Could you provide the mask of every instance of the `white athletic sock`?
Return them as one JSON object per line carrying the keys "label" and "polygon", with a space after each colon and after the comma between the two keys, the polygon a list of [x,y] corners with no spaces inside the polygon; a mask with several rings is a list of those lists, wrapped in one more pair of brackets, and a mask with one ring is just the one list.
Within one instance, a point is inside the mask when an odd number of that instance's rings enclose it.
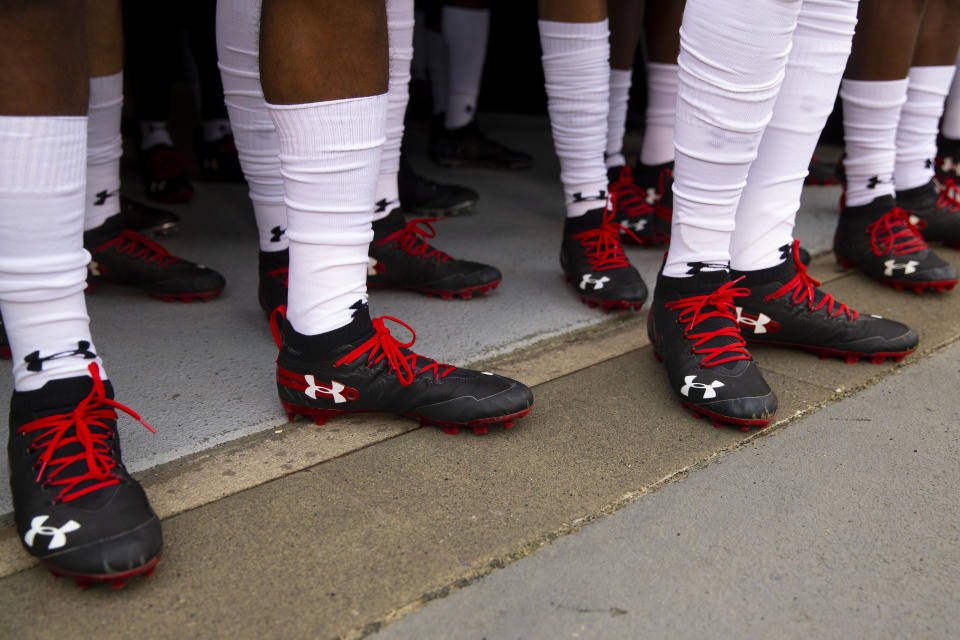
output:
{"label": "white athletic sock", "polygon": [[482,77],[489,31],[490,9],[472,9],[449,6],[444,6],[442,10],[442,31],[449,51],[449,91],[444,125],[448,129],[455,129],[469,124],[475,116],[477,99]]}
{"label": "white athletic sock", "polygon": [[449,53],[446,41],[441,32],[426,28],[425,33],[427,56],[426,63],[430,79],[432,99],[432,115],[437,116],[444,113],[447,107],[449,91]]}
{"label": "white athletic sock", "polygon": [[87,117],[83,116],[0,116],[0,309],[11,348],[15,390],[22,391],[37,390],[50,380],[86,375],[91,361],[103,365],[98,358],[86,359],[83,354],[94,353],[84,299],[87,264],[91,256],[82,248],[85,188]]}
{"label": "white athletic sock", "polygon": [[157,145],[162,145],[173,146],[173,142],[167,128],[167,123],[164,121],[141,121],[140,125],[141,131],[141,141],[140,146],[141,150],[149,149]]}
{"label": "white athletic sock", "polygon": [[857,2],[853,0],[804,0],[786,66],[784,79],[775,103],[772,117],[762,137],[756,160],[751,166],[737,211],[735,229],[730,243],[731,267],[743,271],[759,270],[774,266],[784,261],[779,248],[791,243],[805,176],[819,137],[831,112],[850,50],[857,17]]}
{"label": "white athletic sock", "polygon": [[888,81],[863,81],[843,79],[839,94],[842,100],[845,150],[844,165],[846,180],[845,202],[847,206],[858,206],[869,203],[879,196],[894,195],[893,173],[895,164],[897,128],[902,107],[906,100],[908,79]]}
{"label": "white athletic sock", "polygon": [[542,58],[552,133],[561,168],[561,178],[565,196],[567,217],[581,216],[589,210],[605,205],[607,184],[606,166],[603,157],[606,144],[609,103],[609,37],[608,20],[591,23],[569,23],[539,20],[538,24],[543,54]]}
{"label": "white athletic sock", "polygon": [[288,243],[285,233],[287,225],[283,181],[279,156],[280,144],[275,127],[263,95],[258,67],[259,40],[260,0],[235,0],[218,3],[216,29],[218,57],[226,105],[241,166],[248,184],[258,230],[260,251],[275,252],[287,249]]}
{"label": "white athletic sock", "polygon": [[119,72],[114,75],[90,78],[89,89],[87,139],[86,189],[84,231],[101,226],[107,218],[120,212],[120,159],[122,155],[121,116],[123,100],[123,73]]}
{"label": "white athletic sock", "polygon": [[365,302],[369,244],[372,240],[372,207],[384,142],[388,95],[383,95],[295,105],[268,105],[278,131],[287,210],[290,260],[287,319],[298,333],[309,335],[323,333],[347,325],[354,314],[350,307],[359,300]]}
{"label": "white athletic sock", "polygon": [[894,182],[896,190],[912,189],[929,183],[934,175],[934,160],[937,154],[937,137],[940,117],[943,113],[944,103],[954,75],[955,66],[912,66],[908,74],[907,98],[902,108],[896,134],[896,152]]}
{"label": "white athletic sock", "polygon": [[641,151],[641,163],[648,165],[655,165],[671,162],[674,158],[673,142],[676,113],[678,78],[678,65],[648,62],[646,66],[647,71],[648,97],[644,132]]}
{"label": "white athletic sock", "polygon": [[632,70],[623,70],[610,68],[609,109],[607,123],[607,136],[605,156],[605,163],[607,168],[625,165],[626,161],[623,155],[623,140],[625,135],[627,114],[632,77]]}
{"label": "white athletic sock", "polygon": [[[941,132],[944,137],[952,139],[960,139],[960,74],[955,73],[952,81],[941,124]],[[960,64],[960,54],[958,54],[956,66]]]}
{"label": "white athletic sock", "polygon": [[400,205],[397,179],[399,170],[401,146],[404,132],[404,117],[409,97],[410,67],[413,54],[413,42],[414,20],[413,0],[387,0],[386,7],[388,30],[389,71],[388,90],[388,101],[386,123],[386,140],[383,149],[373,208],[373,220],[380,220]]}
{"label": "white athletic sock", "polygon": [[723,268],[730,263],[730,241],[735,225],[736,211],[751,164],[754,160],[781,84],[801,1],[785,2],[744,3],[739,0],[688,0],[680,33],[679,78],[675,136],[674,207],[670,248],[663,272],[668,277],[688,276],[688,263],[704,263]]}

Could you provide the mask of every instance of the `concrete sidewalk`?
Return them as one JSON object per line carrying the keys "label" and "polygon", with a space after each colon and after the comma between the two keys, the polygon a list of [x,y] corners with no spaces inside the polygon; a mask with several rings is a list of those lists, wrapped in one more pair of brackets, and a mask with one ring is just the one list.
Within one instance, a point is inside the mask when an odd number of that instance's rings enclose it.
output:
{"label": "concrete sidewalk", "polygon": [[381,640],[442,638],[446,640],[592,638],[600,639],[671,638],[956,638],[960,619],[960,405],[955,401],[960,367],[960,346],[955,345],[915,366],[900,371],[872,387],[714,460],[709,466],[572,535],[559,539],[530,557],[431,604],[373,637]]}

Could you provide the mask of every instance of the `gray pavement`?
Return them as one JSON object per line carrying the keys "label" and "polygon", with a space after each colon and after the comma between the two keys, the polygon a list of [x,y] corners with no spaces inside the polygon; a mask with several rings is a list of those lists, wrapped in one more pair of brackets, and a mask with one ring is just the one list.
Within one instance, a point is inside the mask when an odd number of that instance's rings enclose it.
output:
{"label": "gray pavement", "polygon": [[912,367],[900,371],[851,398],[833,404],[765,438],[756,439],[699,470],[489,576],[429,604],[375,635],[378,640],[424,639],[503,640],[571,638],[956,638],[960,617],[960,406],[956,401],[960,348],[957,344]]}

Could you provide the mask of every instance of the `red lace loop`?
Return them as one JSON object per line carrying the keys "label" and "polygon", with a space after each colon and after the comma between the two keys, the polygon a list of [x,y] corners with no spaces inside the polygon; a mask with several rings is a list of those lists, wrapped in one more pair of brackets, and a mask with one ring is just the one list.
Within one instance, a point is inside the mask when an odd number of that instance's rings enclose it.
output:
{"label": "red lace loop", "polygon": [[267,277],[276,278],[281,279],[284,287],[288,287],[289,271],[289,267],[281,267],[268,272],[266,273]]}
{"label": "red lace loop", "polygon": [[902,208],[896,207],[886,213],[878,220],[868,225],[866,229],[871,235],[871,247],[876,256],[882,256],[890,254],[897,255],[902,255],[926,249],[927,245],[922,238],[918,229],[910,220],[908,212]]}
{"label": "red lace loop", "polygon": [[[398,378],[402,385],[407,386],[411,384],[415,376],[431,370],[438,381],[456,368],[411,352],[404,353],[415,343],[416,334],[410,326],[398,319],[388,316],[383,316],[371,320],[376,333],[372,337],[335,363],[335,366],[352,363],[365,353],[370,352],[367,358],[368,366],[377,363],[386,358],[392,370],[396,372]],[[405,343],[396,340],[383,323],[388,320],[398,323],[411,332],[411,340]],[[417,357],[429,361],[426,365],[416,371]]]}
{"label": "red lace loop", "polygon": [[586,257],[592,268],[596,270],[604,270],[627,267],[630,263],[624,252],[621,239],[622,231],[631,236],[640,244],[641,240],[628,228],[615,222],[615,207],[613,195],[611,193],[610,202],[604,211],[601,226],[574,234],[572,238],[578,240],[586,250]]}
{"label": "red lace loop", "polygon": [[[369,352],[368,365],[375,364],[386,358],[392,370],[396,372],[401,385],[407,386],[412,383],[414,377],[427,371],[432,371],[437,380],[447,375],[457,367],[451,365],[443,364],[421,355],[411,352],[403,353],[414,344],[416,339],[415,331],[407,324],[393,317],[383,316],[371,320],[376,333],[372,337],[335,363],[335,366],[352,363],[365,353]],[[279,306],[270,314],[270,325],[275,343],[279,349],[282,343],[282,328],[286,310],[286,306]],[[411,332],[411,340],[405,344],[394,338],[384,324],[384,320],[391,320],[403,326]],[[428,363],[416,371],[417,358],[425,359]]]}
{"label": "red lace loop", "polygon": [[[733,287],[742,277],[736,280],[725,283],[711,294],[690,297],[670,302],[665,305],[667,309],[679,311],[678,322],[685,324],[684,338],[696,340],[691,353],[704,354],[700,367],[712,367],[727,362],[751,359],[744,340],[737,324],[734,298],[749,295],[749,289]],[[724,318],[731,321],[731,326],[695,334],[689,332],[699,324],[712,317]],[[730,342],[720,346],[708,347],[702,345],[716,338],[731,338]]]}
{"label": "red lace loop", "polygon": [[[93,389],[71,412],[43,417],[25,424],[18,428],[18,434],[35,433],[30,450],[43,450],[37,461],[40,467],[36,479],[37,483],[62,487],[55,501],[68,502],[107,486],[118,484],[123,479],[112,472],[118,463],[113,457],[110,443],[114,437],[114,429],[107,425],[105,421],[114,421],[118,418],[115,409],[120,409],[138,421],[153,433],[157,432],[131,409],[107,397],[97,364],[92,362],[88,367],[93,381]],[[58,455],[58,451],[67,446],[78,443],[82,446],[82,452],[71,455]],[[87,470],[77,475],[67,475],[67,469],[78,462],[84,462]],[[89,481],[98,481],[91,485],[80,487]]]}
{"label": "red lace loop", "polygon": [[957,192],[958,187],[957,182],[951,178],[947,178],[942,181],[934,180],[939,196],[936,204],[937,208],[944,208],[949,209],[951,213],[956,213],[960,208],[960,193]]}
{"label": "red lace loop", "polygon": [[823,297],[819,303],[814,307],[815,296],[813,291],[822,284],[809,275],[804,264],[799,260],[799,240],[793,240],[792,252],[797,273],[788,283],[772,294],[765,297],[767,301],[792,293],[792,303],[797,304],[806,304],[811,311],[816,311],[826,306],[828,317],[835,317],[844,312],[851,321],[859,316],[858,312],[835,300],[832,295],[821,291]]}
{"label": "red lace loop", "polygon": [[128,253],[135,258],[140,258],[147,262],[159,262],[161,266],[167,266],[179,259],[169,253],[164,247],[140,234],[128,229],[123,229],[113,238],[97,248],[98,251],[113,248],[118,253]]}
{"label": "red lace loop", "polygon": [[380,245],[392,243],[413,256],[421,256],[425,259],[434,259],[440,262],[445,262],[451,258],[443,251],[434,248],[425,240],[435,237],[436,232],[431,223],[442,218],[418,218],[411,220],[402,228],[375,243],[375,245]]}

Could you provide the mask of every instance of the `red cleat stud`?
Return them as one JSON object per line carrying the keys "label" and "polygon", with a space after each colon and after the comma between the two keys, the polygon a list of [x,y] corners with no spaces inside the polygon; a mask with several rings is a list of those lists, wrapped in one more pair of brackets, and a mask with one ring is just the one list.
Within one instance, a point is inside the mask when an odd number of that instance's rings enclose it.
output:
{"label": "red cleat stud", "polygon": [[878,357],[873,357],[871,360],[872,363],[877,364],[882,364],[885,360],[887,358],[880,356],[876,356]]}
{"label": "red cleat stud", "polygon": [[446,434],[451,435],[457,435],[459,431],[458,427],[452,426],[442,426],[443,430]]}
{"label": "red cleat stud", "polygon": [[858,362],[859,361],[859,357],[855,356],[846,356],[845,358],[845,362],[849,364],[854,364]]}
{"label": "red cleat stud", "polygon": [[514,420],[511,420],[503,422],[503,427],[506,429],[512,428],[514,424]]}
{"label": "red cleat stud", "polygon": [[485,425],[481,425],[477,426],[474,426],[472,431],[476,434],[486,434],[488,431],[488,427]]}

